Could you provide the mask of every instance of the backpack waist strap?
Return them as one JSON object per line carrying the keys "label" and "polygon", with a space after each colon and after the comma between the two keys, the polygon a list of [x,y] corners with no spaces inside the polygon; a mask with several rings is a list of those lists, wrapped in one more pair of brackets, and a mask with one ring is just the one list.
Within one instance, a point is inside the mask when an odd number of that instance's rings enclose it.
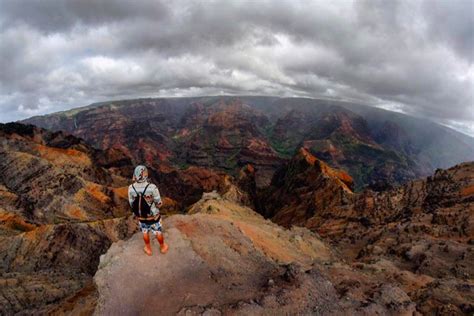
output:
{"label": "backpack waist strap", "polygon": [[138,220],[143,221],[159,221],[161,218],[161,214],[157,214],[159,215],[148,217],[138,217],[137,216]]}

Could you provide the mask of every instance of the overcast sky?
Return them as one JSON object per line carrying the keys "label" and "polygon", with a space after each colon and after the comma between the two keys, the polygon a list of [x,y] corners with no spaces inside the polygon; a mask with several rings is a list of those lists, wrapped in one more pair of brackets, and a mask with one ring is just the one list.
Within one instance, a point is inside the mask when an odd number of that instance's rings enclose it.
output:
{"label": "overcast sky", "polygon": [[283,1],[180,1],[122,0],[114,1],[98,0],[52,1],[0,0],[0,121],[10,121],[85,105],[94,102],[114,99],[155,96],[190,96],[224,94],[248,94],[319,97],[361,101],[373,105],[429,118],[474,136],[474,0],[413,1]]}

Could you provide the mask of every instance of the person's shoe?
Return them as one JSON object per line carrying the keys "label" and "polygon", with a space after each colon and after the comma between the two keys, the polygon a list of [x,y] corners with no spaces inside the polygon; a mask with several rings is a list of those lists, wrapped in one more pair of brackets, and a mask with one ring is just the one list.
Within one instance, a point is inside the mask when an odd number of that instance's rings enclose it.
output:
{"label": "person's shoe", "polygon": [[160,252],[163,254],[167,253],[169,247],[168,246],[165,242],[161,247],[160,245]]}
{"label": "person's shoe", "polygon": [[152,252],[150,248],[146,246],[145,246],[143,250],[144,250],[144,251],[148,256],[152,256]]}

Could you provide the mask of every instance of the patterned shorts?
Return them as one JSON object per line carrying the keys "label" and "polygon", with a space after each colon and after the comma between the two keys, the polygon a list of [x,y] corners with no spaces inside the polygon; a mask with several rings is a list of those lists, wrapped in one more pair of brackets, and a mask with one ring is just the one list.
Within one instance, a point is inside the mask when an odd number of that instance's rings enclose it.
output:
{"label": "patterned shorts", "polygon": [[153,232],[155,235],[162,232],[162,229],[161,220],[153,223],[147,223],[139,222],[139,226],[140,230],[144,233]]}

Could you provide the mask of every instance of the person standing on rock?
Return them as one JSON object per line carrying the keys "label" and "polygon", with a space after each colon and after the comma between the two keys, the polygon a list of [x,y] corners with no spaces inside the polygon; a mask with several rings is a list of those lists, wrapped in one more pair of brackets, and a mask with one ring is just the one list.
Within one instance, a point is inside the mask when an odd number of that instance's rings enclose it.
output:
{"label": "person standing on rock", "polygon": [[134,170],[133,179],[134,183],[129,186],[128,192],[129,202],[135,216],[138,220],[140,229],[142,231],[145,244],[144,250],[147,255],[151,256],[152,254],[149,232],[151,231],[156,237],[160,245],[160,249],[161,253],[166,253],[168,250],[168,246],[164,241],[162,230],[161,219],[159,208],[162,204],[160,193],[156,185],[148,182],[148,171],[146,167],[142,165],[138,165]]}

